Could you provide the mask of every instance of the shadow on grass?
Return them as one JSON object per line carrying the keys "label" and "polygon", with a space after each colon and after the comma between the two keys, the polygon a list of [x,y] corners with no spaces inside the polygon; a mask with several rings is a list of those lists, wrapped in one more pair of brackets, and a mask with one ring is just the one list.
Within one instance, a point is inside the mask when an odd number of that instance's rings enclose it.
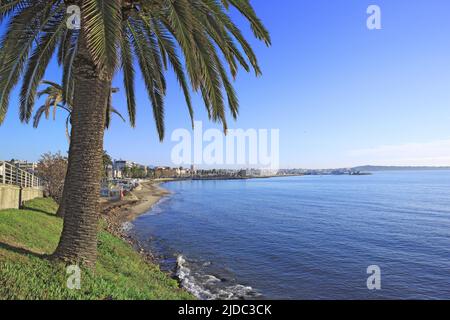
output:
{"label": "shadow on grass", "polygon": [[57,215],[55,213],[39,209],[35,208],[27,207],[25,206],[20,209],[34,212],[41,213],[42,213],[47,215],[51,217],[57,217]]}
{"label": "shadow on grass", "polygon": [[4,249],[4,250],[12,252],[23,255],[28,255],[39,258],[48,258],[48,255],[46,254],[39,254],[30,250],[18,247],[12,246],[6,243],[0,242],[0,249]]}

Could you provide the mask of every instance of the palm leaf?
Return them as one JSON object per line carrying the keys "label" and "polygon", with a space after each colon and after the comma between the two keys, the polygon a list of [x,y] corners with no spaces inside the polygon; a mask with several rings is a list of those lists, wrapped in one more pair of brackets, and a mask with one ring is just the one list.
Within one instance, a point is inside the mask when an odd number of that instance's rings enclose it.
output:
{"label": "palm leaf", "polygon": [[21,92],[20,119],[22,121],[28,122],[31,116],[36,94],[37,88],[43,77],[48,64],[56,47],[58,39],[65,27],[65,11],[63,6],[59,6],[57,9],[58,14],[45,26],[45,30],[28,62],[27,68],[24,75],[23,84]]}
{"label": "palm leaf", "polygon": [[130,37],[127,31],[126,27],[122,28],[121,46],[121,50],[122,66],[124,82],[125,91],[127,99],[127,103],[130,125],[135,128],[136,109],[135,92],[134,81],[135,73],[133,63],[133,55],[130,43]]}
{"label": "palm leaf", "polygon": [[[256,75],[260,75],[261,71],[255,54],[248,41],[231,18],[230,10],[234,7],[249,23],[255,37],[271,45],[270,35],[256,14],[249,0],[142,0],[138,1],[108,0],[82,0],[82,27],[81,32],[65,28],[64,14],[67,6],[81,2],[58,0],[0,0],[0,21],[7,18],[7,28],[0,42],[0,125],[5,117],[11,91],[23,75],[20,105],[20,116],[23,121],[29,121],[36,97],[47,95],[45,104],[37,110],[34,120],[36,126],[44,113],[48,117],[52,107],[54,118],[58,106],[69,111],[66,129],[68,133],[75,89],[74,67],[80,43],[85,41],[90,54],[81,58],[92,60],[99,78],[110,81],[120,65],[122,71],[130,124],[134,126],[136,121],[135,70],[137,64],[141,72],[151,105],[159,139],[164,139],[164,100],[166,93],[166,71],[170,65],[182,90],[192,124],[194,123],[194,110],[191,100],[191,89],[200,93],[209,116],[214,121],[221,122],[225,131],[227,127],[225,104],[226,97],[231,115],[236,119],[239,109],[239,101],[230,79],[236,77],[240,66],[248,72],[252,67]],[[38,86],[55,51],[58,63],[62,68],[62,84],[46,81],[41,83],[48,87],[38,91]],[[112,112],[123,118],[112,106],[112,88],[106,111],[106,125],[109,126]]]}
{"label": "palm leaf", "polygon": [[53,6],[56,1],[40,2],[34,5],[32,4],[25,5],[25,7],[14,15],[9,23],[8,28],[0,43],[0,125],[3,122],[9,102],[10,93],[18,81],[27,62],[29,53],[35,40],[42,29],[52,17],[51,12]]}
{"label": "palm leaf", "polygon": [[121,34],[121,24],[122,20],[121,9],[121,0],[85,0],[83,3],[82,12],[83,30],[88,30],[85,34],[88,47],[95,63],[101,70],[105,70],[109,74],[113,74],[117,66],[118,54],[118,44]]}

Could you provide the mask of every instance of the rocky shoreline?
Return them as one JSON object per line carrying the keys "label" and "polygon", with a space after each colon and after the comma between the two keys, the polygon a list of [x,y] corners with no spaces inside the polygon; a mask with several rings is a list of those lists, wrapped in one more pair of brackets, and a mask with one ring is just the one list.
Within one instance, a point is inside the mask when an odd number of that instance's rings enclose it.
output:
{"label": "rocky shoreline", "polygon": [[147,263],[158,264],[158,260],[147,250],[145,250],[138,240],[131,236],[127,231],[126,224],[133,221],[141,215],[146,213],[162,198],[170,194],[168,191],[160,187],[160,181],[149,181],[142,183],[139,187],[134,190],[121,201],[106,201],[101,204],[101,216],[105,222],[107,231],[120,238],[131,245],[143,258]]}

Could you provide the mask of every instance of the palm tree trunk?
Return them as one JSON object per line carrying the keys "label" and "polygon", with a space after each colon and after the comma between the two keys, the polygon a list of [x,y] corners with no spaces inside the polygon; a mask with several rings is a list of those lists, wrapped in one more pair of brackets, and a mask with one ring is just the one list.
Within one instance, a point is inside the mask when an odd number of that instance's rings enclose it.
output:
{"label": "palm tree trunk", "polygon": [[[67,182],[65,179],[64,183],[62,195],[58,208],[56,215],[57,217],[64,218],[65,214],[65,205],[66,197],[68,186]],[[71,158],[69,156],[67,168],[66,177],[68,177],[69,173],[70,164],[70,160]],[[69,140],[69,151],[70,149],[71,142],[69,138]],[[72,135],[71,132],[69,136],[69,137]]]}
{"label": "palm tree trunk", "polygon": [[97,233],[99,213],[99,206],[100,184],[102,173],[103,142],[106,110],[112,81],[100,73],[95,65],[89,52],[82,32],[81,31],[78,52],[74,62],[75,91],[72,116],[72,133],[69,151],[69,167],[65,182],[65,191],[63,202],[64,224],[60,242],[53,257],[67,262],[91,266],[95,265],[97,253]]}
{"label": "palm tree trunk", "polygon": [[65,192],[64,193],[65,188],[66,187],[64,187],[60,203],[57,211],[56,216],[60,218],[64,218],[65,211],[64,206],[64,202],[65,196],[64,198]]}

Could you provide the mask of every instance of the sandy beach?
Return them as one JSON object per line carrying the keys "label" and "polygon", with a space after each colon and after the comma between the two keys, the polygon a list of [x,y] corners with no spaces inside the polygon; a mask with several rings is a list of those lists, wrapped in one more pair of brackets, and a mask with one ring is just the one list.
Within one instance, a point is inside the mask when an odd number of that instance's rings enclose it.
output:
{"label": "sandy beach", "polygon": [[146,212],[157,202],[163,197],[170,193],[159,186],[160,182],[152,181],[148,181],[141,184],[139,187],[135,189],[121,201],[104,202],[102,205],[102,213],[112,218],[119,223],[131,222],[140,215]]}
{"label": "sandy beach", "polygon": [[106,222],[108,231],[133,245],[142,255],[154,262],[156,262],[150,252],[146,252],[133,237],[129,235],[124,227],[126,224],[131,222],[141,215],[149,211],[161,198],[170,194],[171,193],[164,189],[159,185],[166,180],[162,181],[148,181],[141,183],[141,185],[128,194],[122,201],[103,201],[101,204],[101,216]]}

